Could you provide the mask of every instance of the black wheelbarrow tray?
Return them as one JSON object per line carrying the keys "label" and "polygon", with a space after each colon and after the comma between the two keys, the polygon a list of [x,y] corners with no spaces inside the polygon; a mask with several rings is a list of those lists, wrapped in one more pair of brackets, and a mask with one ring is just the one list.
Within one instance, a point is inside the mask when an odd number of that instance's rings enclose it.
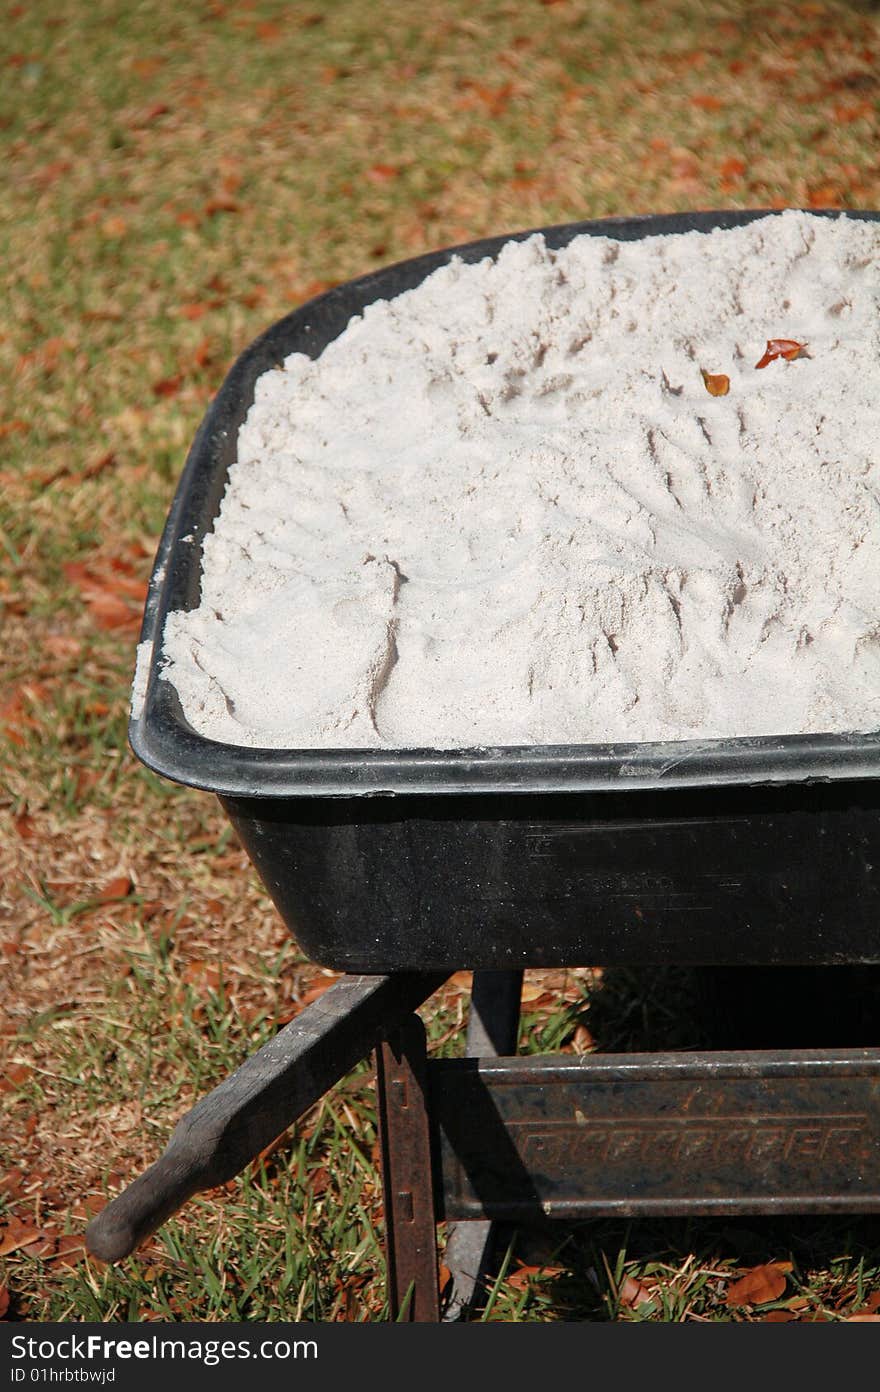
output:
{"label": "black wheelbarrow tray", "polygon": [[[213,742],[189,727],[173,686],[159,675],[165,615],[199,603],[203,538],[212,530],[257,378],[296,350],[315,357],[370,303],[410,290],[455,254],[470,263],[498,253],[509,235],[424,255],[335,287],[272,326],[236,360],[195,437],[158,549],[141,636],[153,648],[142,702],[129,727],[134,753],[159,775],[217,794],[284,922],[307,957],[346,975],[181,1120],[163,1157],[93,1221],[87,1241],[94,1253],[112,1260],[126,1254],[193,1192],[228,1179],[374,1046],[390,1036],[452,971],[475,970],[475,986],[516,981],[522,968],[615,964],[738,965],[880,963],[880,733],[793,735],[648,744],[379,750],[258,749]],[[469,1059],[431,1063],[445,1149],[456,1155],[438,1207],[449,1217],[522,1216],[533,1199],[543,1213],[821,1210],[880,1207],[879,1050],[809,1055],[686,1055],[596,1056],[594,1066],[567,1059],[564,1086],[586,1088],[555,1104],[551,1060],[521,1079],[520,1060],[503,1058],[476,1079]],[[721,1174],[730,1146],[721,1131],[710,1163],[704,1137],[649,1179],[655,1123],[736,1128],[768,1126],[784,1149],[819,1146],[825,1159],[780,1167],[773,1148]],[[740,225],[768,213],[754,210],[607,219],[539,229],[552,249],[583,233],[623,239]],[[512,1135],[532,1137],[546,1174],[519,1173],[524,1193],[493,1202],[478,1169],[502,1112]],[[597,1163],[584,1115],[597,1106],[614,1133],[629,1136],[630,1121],[615,1098],[628,1099],[646,1133],[627,1161]],[[529,1118],[516,1120],[517,1078],[546,1122],[553,1106],[568,1118],[556,1160]],[[474,1117],[474,1088],[495,1099],[471,1149],[454,1141],[459,1097]],[[405,1230],[412,1221],[412,1179],[390,1178],[386,1164],[386,1218],[409,1193]],[[396,1094],[379,1086],[386,1131]],[[452,1088],[438,1070],[466,1070]],[[837,1115],[859,1117],[851,1136]],[[399,1257],[393,1262],[399,1284],[408,1269]],[[797,1138],[814,1112],[815,1134]],[[511,1038],[509,1017],[496,1037]],[[527,1154],[513,1140],[505,1154]]]}
{"label": "black wheelbarrow tray", "polygon": [[[316,357],[367,304],[411,289],[455,254],[470,263],[496,254],[510,237],[496,237],[408,260],[332,289],[275,324],[236,360],[195,438],[162,538],[146,606],[142,638],[154,645],[143,710],[130,726],[131,744],[141,761],[165,777],[216,793],[289,929],[308,958],[345,972],[539,967],[632,961],[683,963],[850,959],[856,941],[860,960],[880,960],[880,733],[743,738],[654,744],[323,751],[245,748],[210,741],[188,726],[173,686],[159,677],[164,616],[199,603],[202,541],[213,525],[257,378],[295,350]],[[553,249],[584,233],[630,240],[653,234],[738,226],[766,212],[695,213],[586,222],[540,229]]]}

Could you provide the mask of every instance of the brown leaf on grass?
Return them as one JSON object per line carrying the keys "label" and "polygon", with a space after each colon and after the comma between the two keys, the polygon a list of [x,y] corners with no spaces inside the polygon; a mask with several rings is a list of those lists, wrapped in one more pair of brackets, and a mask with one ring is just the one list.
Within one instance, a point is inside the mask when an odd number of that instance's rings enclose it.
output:
{"label": "brown leaf on grass", "polygon": [[521,1003],[528,1004],[534,1003],[546,993],[546,989],[544,985],[537,982],[525,981],[521,990]]}
{"label": "brown leaf on grass", "polygon": [[297,1003],[298,1010],[300,1010],[320,997],[335,983],[338,977],[334,976],[332,977],[321,977],[310,986],[308,990],[301,995]]}
{"label": "brown leaf on grass", "polygon": [[15,819],[15,827],[18,834],[22,839],[30,840],[34,837],[36,830],[36,824],[33,818],[27,813],[23,813]]}
{"label": "brown leaf on grass", "polygon": [[766,349],[760,360],[754,365],[757,370],[765,367],[771,362],[782,357],[785,361],[792,361],[798,358],[807,345],[798,341],[785,339],[771,339],[766,341]]}
{"label": "brown leaf on grass", "polygon": [[212,217],[220,213],[236,213],[239,209],[239,205],[233,198],[226,196],[219,196],[207,201],[204,205],[204,215],[208,217]]}
{"label": "brown leaf on grass", "polygon": [[516,1290],[525,1290],[533,1280],[549,1279],[561,1275],[563,1267],[544,1265],[530,1265],[523,1263],[511,1274],[506,1279],[506,1284]]}
{"label": "brown leaf on grass", "polygon": [[808,191],[806,201],[808,207],[815,208],[822,208],[826,207],[835,208],[840,207],[845,200],[845,193],[839,186],[830,183],[811,187]]}
{"label": "brown leaf on grass", "polygon": [[697,94],[690,98],[690,104],[699,109],[709,111],[716,111],[721,109],[724,103],[720,98],[712,94]]}
{"label": "brown leaf on grass", "polygon": [[156,74],[162,66],[165,60],[159,57],[146,57],[132,59],[129,66],[131,71],[138,76],[144,78],[148,78]]}
{"label": "brown leaf on grass", "polygon": [[90,464],[79,470],[66,463],[40,478],[40,482],[43,489],[48,487],[61,479],[69,478],[79,482],[95,478],[116,461],[116,457],[114,451],[107,451]]}
{"label": "brown leaf on grass", "polygon": [[261,1166],[283,1145],[288,1135],[289,1128],[285,1128],[265,1146],[260,1150],[250,1163],[248,1172],[255,1175]]}
{"label": "brown leaf on grass", "polygon": [[629,1308],[634,1309],[651,1300],[652,1296],[645,1285],[631,1276],[626,1276],[619,1289],[619,1297],[622,1303]]}
{"label": "brown leaf on grass", "polygon": [[584,1054],[590,1051],[595,1044],[595,1040],[588,1028],[580,1022],[576,1027],[571,1041],[573,1050],[577,1054]]}
{"label": "brown leaf on grass", "polygon": [[174,375],[166,378],[160,379],[152,384],[152,391],[157,397],[166,398],[177,395],[183,382],[183,373],[178,373]]}
{"label": "brown leaf on grass", "polygon": [[23,1254],[30,1257],[47,1258],[54,1256],[57,1245],[57,1236],[52,1230],[39,1231],[33,1240],[21,1246]]}
{"label": "brown leaf on grass", "polygon": [[57,1249],[52,1260],[59,1265],[67,1267],[73,1267],[85,1259],[86,1254],[83,1240],[71,1234],[61,1236],[58,1240]]}
{"label": "brown leaf on grass", "polygon": [[103,1193],[93,1192],[86,1195],[74,1204],[70,1211],[71,1220],[78,1223],[87,1223],[103,1209],[107,1201],[106,1197]]}
{"label": "brown leaf on grass", "polygon": [[129,876],[123,875],[112,878],[102,889],[97,896],[100,903],[106,903],[126,899],[134,888],[133,882]]}
{"label": "brown leaf on grass", "polygon": [[32,1076],[33,1070],[30,1065],[19,1063],[11,1063],[5,1068],[4,1078],[14,1089],[18,1087]]}
{"label": "brown leaf on grass", "polygon": [[860,119],[874,116],[874,103],[866,100],[852,105],[836,105],[833,109],[834,120],[839,124],[848,124]]}
{"label": "brown leaf on grass", "polygon": [[760,1304],[779,1299],[786,1287],[786,1274],[792,1270],[792,1262],[771,1262],[754,1267],[728,1288],[726,1299],[727,1307],[733,1308],[737,1306]]}
{"label": "brown leaf on grass", "polygon": [[378,163],[367,169],[365,176],[369,182],[376,184],[382,184],[390,182],[398,176],[400,172],[399,168],[388,164]]}
{"label": "brown leaf on grass", "polygon": [[0,438],[4,438],[9,435],[16,433],[27,434],[30,428],[27,422],[19,418],[14,418],[8,421],[0,422]]}
{"label": "brown leaf on grass", "polygon": [[768,1312],[762,1318],[762,1322],[792,1322],[798,1319],[797,1313],[791,1310],[776,1309]]}
{"label": "brown leaf on grass", "polygon": [[171,109],[165,102],[159,102],[152,105],[143,112],[138,118],[135,124],[142,126],[151,124],[164,115],[169,113]]}
{"label": "brown leaf on grass", "polygon": [[42,1235],[40,1230],[31,1224],[26,1224],[13,1215],[0,1230],[0,1256],[6,1256],[30,1244],[38,1241]]}
{"label": "brown leaf on grass", "polygon": [[25,1179],[23,1170],[19,1168],[12,1168],[0,1177],[0,1192],[10,1199],[14,1199],[21,1196],[23,1192]]}
{"label": "brown leaf on grass", "polygon": [[880,1314],[868,1312],[858,1312],[847,1317],[843,1322],[880,1322]]}
{"label": "brown leaf on grass", "polygon": [[41,722],[27,709],[41,700],[38,684],[29,685],[25,683],[18,686],[0,706],[0,722],[7,739],[21,747],[26,743],[25,730],[39,730]]}
{"label": "brown leaf on grass", "polygon": [[732,156],[725,159],[720,166],[719,173],[722,180],[727,181],[731,181],[740,177],[746,172],[746,164],[744,160],[738,157]]}
{"label": "brown leaf on grass", "polygon": [[37,367],[47,374],[51,374],[57,369],[61,354],[72,346],[63,337],[55,335],[48,338],[36,348],[20,356],[17,361],[13,370],[17,373],[21,373],[32,367]]}
{"label": "brown leaf on grass", "polygon": [[127,627],[136,628],[140,621],[140,615],[136,614],[119,596],[105,592],[94,592],[86,596],[89,611],[99,628],[110,631]]}
{"label": "brown leaf on grass", "polygon": [[69,173],[73,166],[71,162],[65,159],[56,159],[39,168],[34,175],[34,180],[44,187],[49,187],[65,174]]}
{"label": "brown leaf on grass", "polygon": [[715,397],[723,396],[728,394],[730,386],[730,380],[728,376],[724,374],[712,374],[701,368],[701,375],[705,386],[708,393]]}
{"label": "brown leaf on grass", "polygon": [[10,1305],[10,1292],[5,1284],[0,1287],[0,1319],[5,1319],[8,1313]]}
{"label": "brown leaf on grass", "polygon": [[193,360],[198,367],[203,369],[212,363],[214,355],[212,345],[210,339],[204,338],[197,346],[193,353]]}
{"label": "brown leaf on grass", "polygon": [[182,973],[182,980],[188,984],[202,986],[212,989],[218,989],[220,982],[220,970],[218,965],[197,959],[188,963]]}
{"label": "brown leaf on grass", "polygon": [[496,117],[504,114],[514,94],[514,85],[510,81],[495,87],[466,78],[460,78],[455,85],[466,94],[455,100],[455,107],[460,110],[472,110],[484,107],[490,116]]}
{"label": "brown leaf on grass", "polygon": [[114,451],[109,450],[99,456],[82,470],[79,476],[83,479],[93,479],[102,473],[116,462],[116,456]]}

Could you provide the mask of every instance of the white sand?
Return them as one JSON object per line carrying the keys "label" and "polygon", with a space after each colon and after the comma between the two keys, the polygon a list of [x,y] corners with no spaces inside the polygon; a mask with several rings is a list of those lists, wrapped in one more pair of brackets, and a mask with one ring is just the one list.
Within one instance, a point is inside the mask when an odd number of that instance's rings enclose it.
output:
{"label": "white sand", "polygon": [[[169,615],[164,634],[163,667],[195,729],[221,742],[264,747],[454,747],[650,740],[877,729],[880,717],[880,225],[787,212],[734,230],[658,237],[628,243],[587,236],[551,253],[540,236],[506,246],[495,262],[451,263],[410,293],[369,306],[315,362],[298,353],[259,380],[214,532],[205,539],[201,606]],[[755,370],[767,338],[807,341],[806,354]],[[731,378],[727,396],[708,395],[699,368]]]}

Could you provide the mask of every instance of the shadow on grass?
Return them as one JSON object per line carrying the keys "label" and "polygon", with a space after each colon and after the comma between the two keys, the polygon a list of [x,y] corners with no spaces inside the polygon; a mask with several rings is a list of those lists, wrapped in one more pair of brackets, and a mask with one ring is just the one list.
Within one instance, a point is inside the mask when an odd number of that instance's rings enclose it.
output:
{"label": "shadow on grass", "polygon": [[855,965],[824,966],[665,968],[607,968],[600,987],[591,997],[588,1028],[602,1053],[676,1050],[880,1047],[880,967]]}
{"label": "shadow on grass", "polygon": [[[785,1217],[604,1219],[568,1225],[549,1222],[523,1230],[500,1224],[495,1233],[495,1269],[509,1250],[512,1256],[511,1270],[521,1264],[560,1268],[559,1274],[543,1281],[536,1299],[555,1320],[600,1322],[642,1317],[672,1321],[695,1317],[718,1322],[745,1317],[761,1319],[765,1310],[729,1309],[725,1301],[726,1289],[742,1270],[772,1262],[791,1262],[784,1300],[803,1298],[800,1318],[834,1318],[833,1309],[840,1304],[841,1317],[856,1307],[859,1281],[865,1296],[880,1288],[880,1215],[808,1215]],[[619,1293],[624,1273],[663,1292],[648,1310],[629,1309]],[[505,1319],[499,1308],[493,1318]]]}

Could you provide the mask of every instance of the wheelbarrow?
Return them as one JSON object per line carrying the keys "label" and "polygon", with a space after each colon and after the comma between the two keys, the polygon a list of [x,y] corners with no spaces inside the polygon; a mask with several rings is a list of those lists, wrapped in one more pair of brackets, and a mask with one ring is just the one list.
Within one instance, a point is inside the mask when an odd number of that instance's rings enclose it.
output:
{"label": "wheelbarrow", "polygon": [[[518,1057],[515,1052],[520,980],[524,969],[584,965],[778,966],[880,964],[880,734],[827,734],[632,744],[456,749],[263,750],[216,743],[190,728],[173,686],[159,675],[164,616],[198,605],[202,544],[213,525],[257,377],[296,350],[316,357],[367,304],[411,289],[454,255],[470,262],[497,255],[507,235],[421,256],[331,289],[270,328],[237,359],[196,435],[158,548],[141,637],[151,658],[129,733],[135,754],[168,779],[217,795],[286,925],[307,957],[344,977],[182,1119],[163,1157],[91,1222],[86,1245],[106,1261],[127,1255],[194,1192],[229,1180],[372,1049],[376,1049],[392,1312],[414,1320],[438,1318],[434,1224],[440,1216],[457,1224],[452,1250],[463,1254],[457,1308],[470,1296],[491,1220],[604,1214],[825,1212],[880,1210],[880,1050],[862,1047],[712,1051],[704,1053]],[[475,972],[468,1058],[429,1061],[416,1011],[451,972]],[[629,240],[661,233],[739,226],[766,213],[759,210],[612,219],[538,229],[552,249],[583,233]]]}

